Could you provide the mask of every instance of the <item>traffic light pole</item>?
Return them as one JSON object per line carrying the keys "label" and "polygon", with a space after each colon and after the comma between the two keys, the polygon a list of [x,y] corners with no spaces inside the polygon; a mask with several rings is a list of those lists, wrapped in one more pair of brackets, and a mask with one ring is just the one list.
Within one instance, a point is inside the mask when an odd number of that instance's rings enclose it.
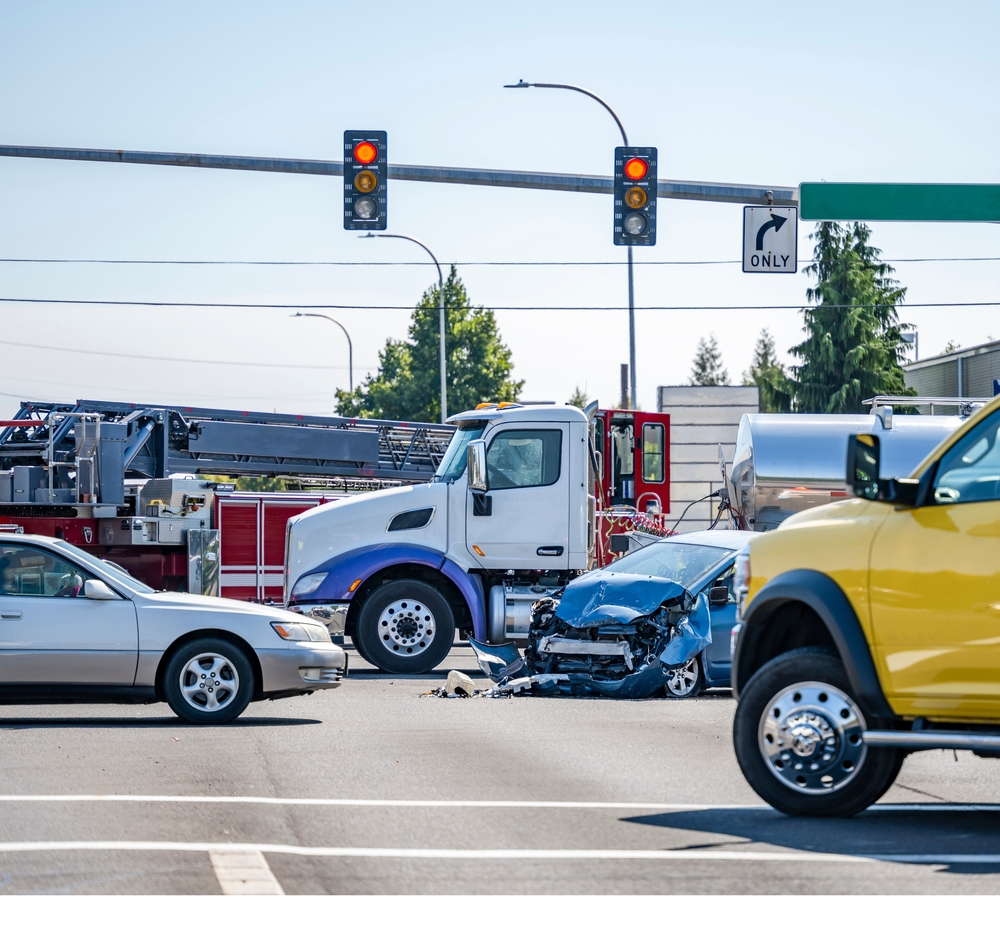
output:
{"label": "traffic light pole", "polygon": [[[630,409],[637,410],[636,361],[633,262],[632,246],[627,247],[627,257],[629,314]],[[505,85],[504,88],[550,88],[574,91],[587,96],[602,105],[615,121],[622,135],[625,148],[629,145],[627,134],[621,121],[608,103],[590,90],[572,85],[549,83],[527,83],[521,80],[517,84]]]}
{"label": "traffic light pole", "polygon": [[377,237],[403,239],[418,245],[428,253],[437,269],[439,280],[439,328],[440,342],[439,347],[440,369],[440,387],[441,421],[442,425],[447,422],[446,364],[446,316],[444,284],[442,270],[435,256],[426,245],[410,236],[384,233],[368,233],[366,237]]}

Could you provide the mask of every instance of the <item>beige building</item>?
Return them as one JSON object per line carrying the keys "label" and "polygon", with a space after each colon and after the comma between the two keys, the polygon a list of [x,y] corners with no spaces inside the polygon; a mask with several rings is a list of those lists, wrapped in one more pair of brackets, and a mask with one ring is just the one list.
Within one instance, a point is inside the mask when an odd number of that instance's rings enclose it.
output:
{"label": "beige building", "polygon": [[[658,411],[670,414],[670,459],[671,511],[668,521],[673,524],[689,503],[716,491],[723,485],[719,462],[718,445],[722,445],[726,462],[731,466],[740,418],[745,414],[759,412],[759,388],[751,386],[662,386],[657,389]],[[718,500],[714,500],[695,503],[687,513],[677,530],[683,532],[709,528],[718,511]]]}

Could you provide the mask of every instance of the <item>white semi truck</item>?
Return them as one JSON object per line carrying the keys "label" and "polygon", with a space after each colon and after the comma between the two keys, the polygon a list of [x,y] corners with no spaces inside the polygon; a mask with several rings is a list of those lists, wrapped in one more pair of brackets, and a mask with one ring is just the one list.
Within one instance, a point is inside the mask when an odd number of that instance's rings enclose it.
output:
{"label": "white semi truck", "polygon": [[346,633],[362,656],[385,671],[418,673],[434,667],[446,657],[457,630],[484,643],[527,636],[531,604],[588,568],[595,552],[600,459],[593,443],[588,415],[573,406],[488,405],[453,417],[456,433],[433,481],[346,499],[302,513],[289,521],[286,538],[286,601],[293,609],[323,618],[333,633]]}

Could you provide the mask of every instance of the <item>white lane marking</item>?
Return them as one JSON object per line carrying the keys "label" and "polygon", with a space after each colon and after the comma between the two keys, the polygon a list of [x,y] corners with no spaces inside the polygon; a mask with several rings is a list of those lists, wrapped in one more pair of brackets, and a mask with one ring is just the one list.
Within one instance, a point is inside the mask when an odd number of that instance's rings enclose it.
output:
{"label": "white lane marking", "polygon": [[228,847],[220,848],[209,848],[209,856],[223,895],[283,895],[284,891],[271,871],[263,854],[259,849],[236,849]]}
{"label": "white lane marking", "polygon": [[[0,803],[13,802],[109,802],[207,804],[245,804],[287,806],[441,808],[502,808],[648,810],[689,811],[770,810],[770,806],[759,804],[732,804],[633,802],[482,800],[398,800],[376,799],[300,798],[245,796],[142,795],[0,795]],[[874,805],[867,811],[880,812],[999,812],[1000,804],[950,803],[899,803]]]}
{"label": "white lane marking", "polygon": [[888,862],[930,865],[966,864],[1000,864],[1000,854],[850,854],[784,851],[680,850],[599,850],[579,849],[529,850],[501,849],[497,850],[457,849],[310,847],[278,844],[138,841],[54,841],[50,842],[0,842],[0,853],[67,851],[218,852],[280,854],[332,858],[378,858],[440,860],[607,860],[798,862],[871,864]]}

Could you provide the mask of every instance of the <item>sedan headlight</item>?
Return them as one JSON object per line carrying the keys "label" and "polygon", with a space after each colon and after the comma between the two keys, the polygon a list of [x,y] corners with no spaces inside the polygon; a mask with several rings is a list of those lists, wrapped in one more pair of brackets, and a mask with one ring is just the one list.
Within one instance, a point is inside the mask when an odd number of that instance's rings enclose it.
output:
{"label": "sedan headlight", "polygon": [[328,575],[327,571],[305,575],[299,578],[296,582],[291,591],[291,596],[310,594],[318,589]]}
{"label": "sedan headlight", "polygon": [[302,641],[308,640],[327,643],[332,642],[329,633],[325,627],[317,623],[308,622],[272,622],[271,625],[279,636],[287,640]]}

